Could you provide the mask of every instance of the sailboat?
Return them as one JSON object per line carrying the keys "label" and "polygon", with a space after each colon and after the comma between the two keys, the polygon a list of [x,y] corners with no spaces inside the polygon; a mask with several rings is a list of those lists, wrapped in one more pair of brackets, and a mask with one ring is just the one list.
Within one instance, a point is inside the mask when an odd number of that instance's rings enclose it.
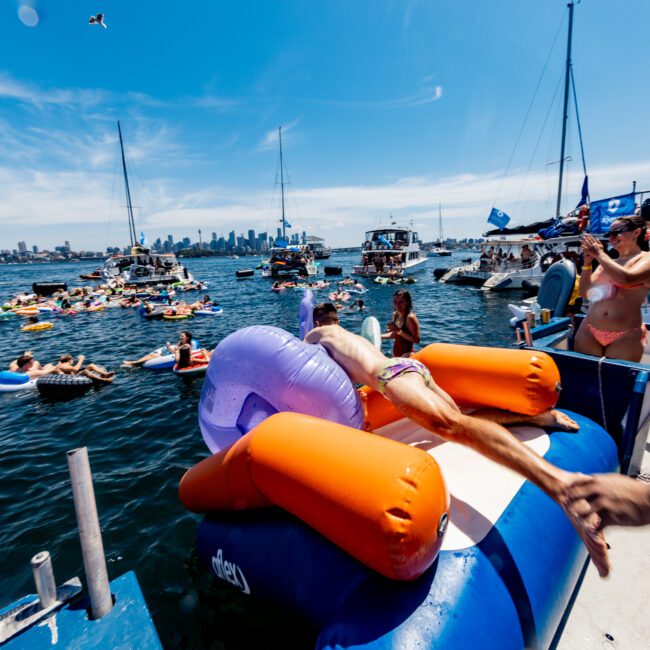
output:
{"label": "sailboat", "polygon": [[283,278],[298,276],[309,276],[316,275],[318,268],[314,260],[312,248],[304,244],[290,244],[286,235],[286,229],[291,227],[286,218],[285,208],[284,173],[281,127],[278,128],[279,139],[281,192],[281,236],[276,239],[270,251],[269,258],[262,266],[262,277]]}
{"label": "sailboat", "polygon": [[162,253],[152,252],[144,246],[144,236],[138,241],[136,234],[129,182],[125,158],[124,147],[120,122],[117,122],[123,172],[130,241],[130,253],[114,255],[107,259],[101,271],[102,278],[110,284],[133,285],[151,285],[193,282],[193,277],[182,264],[178,261],[173,253]]}
{"label": "sailboat", "polygon": [[[582,142],[582,137],[571,61],[574,0],[568,3],[569,16],[564,81],[563,111],[558,186],[555,214],[552,219],[515,228],[505,228],[487,232],[479,260],[472,263],[451,268],[440,279],[441,283],[451,283],[479,285],[482,291],[497,291],[539,286],[546,271],[552,263],[564,257],[577,261],[580,240],[579,233],[550,236],[543,240],[537,234],[543,228],[549,229],[553,224],[561,220],[561,210],[569,101],[571,90],[574,98],[583,169],[585,177],[583,184],[583,196],[587,187],[587,173]],[[522,251],[527,248],[525,257]]]}
{"label": "sailboat", "polygon": [[428,255],[434,257],[451,256],[451,250],[447,249],[444,244],[444,239],[442,223],[441,205],[439,202],[439,220],[438,241],[434,243],[434,247],[430,251]]}

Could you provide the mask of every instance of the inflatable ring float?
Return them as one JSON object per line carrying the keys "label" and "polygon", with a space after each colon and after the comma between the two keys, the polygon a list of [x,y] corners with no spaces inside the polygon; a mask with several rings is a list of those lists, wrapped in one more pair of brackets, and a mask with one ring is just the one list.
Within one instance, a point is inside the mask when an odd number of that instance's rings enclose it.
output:
{"label": "inflatable ring float", "polygon": [[32,379],[25,373],[5,371],[0,371],[0,392],[14,392],[35,387],[36,381]]}
{"label": "inflatable ring float", "polygon": [[80,375],[53,374],[49,374],[36,379],[36,387],[41,395],[51,397],[62,397],[78,395],[83,393],[93,387],[94,383],[90,378]]}
{"label": "inflatable ring float", "polygon": [[28,332],[33,332],[46,330],[52,328],[53,324],[50,322],[40,322],[35,324],[27,325],[21,327],[21,331]]}

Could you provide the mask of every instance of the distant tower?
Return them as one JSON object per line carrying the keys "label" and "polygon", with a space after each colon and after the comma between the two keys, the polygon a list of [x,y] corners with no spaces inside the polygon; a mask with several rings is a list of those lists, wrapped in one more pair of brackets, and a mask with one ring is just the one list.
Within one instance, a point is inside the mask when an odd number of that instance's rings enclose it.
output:
{"label": "distant tower", "polygon": [[201,229],[198,229],[199,241],[199,248],[203,247],[202,246],[202,239],[201,237],[202,233]]}

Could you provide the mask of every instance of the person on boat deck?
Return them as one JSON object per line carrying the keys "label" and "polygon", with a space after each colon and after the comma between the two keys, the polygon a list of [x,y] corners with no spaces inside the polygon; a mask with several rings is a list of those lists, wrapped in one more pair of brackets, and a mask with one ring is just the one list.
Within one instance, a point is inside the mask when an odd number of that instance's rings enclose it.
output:
{"label": "person on boat deck", "polygon": [[28,356],[27,353],[16,360],[17,371],[15,372],[27,374],[32,380],[50,373],[56,368],[53,364],[47,364],[42,367],[38,361],[34,360],[33,356]]}
{"label": "person on boat deck", "polygon": [[100,366],[93,363],[83,366],[85,355],[78,355],[76,364],[72,364],[73,358],[71,354],[64,354],[59,357],[58,362],[51,373],[55,374],[78,375],[87,377],[96,382],[103,383],[112,383],[115,373],[111,372]]}
{"label": "person on boat deck", "polygon": [[[580,517],[587,518],[596,515],[599,519],[598,529],[601,530],[610,525],[629,526],[640,526],[650,524],[650,485],[647,481],[618,474],[599,474],[588,476],[580,476],[567,488],[566,493],[570,503],[577,502],[582,502],[582,507],[576,509]],[[588,506],[584,506],[585,500]]]}
{"label": "person on boat deck", "polygon": [[[618,259],[609,258],[600,241],[590,234],[583,234],[582,245],[584,260],[580,277],[580,296],[589,300],[589,310],[575,337],[574,351],[599,357],[606,357],[638,362],[642,358],[646,334],[641,315],[641,306],[645,301],[650,283],[650,255],[646,238],[646,226],[642,218],[638,216],[620,218],[612,222],[608,235],[611,247],[619,253]],[[594,260],[600,264],[595,271],[591,269]]]}
{"label": "person on boat deck", "polygon": [[399,290],[395,292],[393,299],[394,309],[392,320],[387,323],[388,332],[381,335],[383,339],[393,339],[393,357],[407,357],[411,356],[413,349],[413,345],[419,343],[421,333],[418,319],[413,310],[410,292],[406,290]]}
{"label": "person on boat deck", "polygon": [[452,398],[436,384],[427,368],[415,359],[407,358],[388,359],[367,340],[340,327],[337,311],[331,303],[316,305],[313,311],[314,328],[305,337],[306,343],[322,345],[334,361],[342,367],[353,383],[365,385],[383,394],[402,414],[433,434],[417,446],[426,449],[438,443],[438,438],[466,445],[490,459],[518,473],[537,486],[561,506],[584,543],[601,576],[606,576],[610,569],[606,543],[602,531],[596,531],[599,522],[596,516],[579,516],[588,506],[586,500],[576,499],[569,508],[566,489],[582,476],[553,466],[513,436],[503,425],[528,424],[575,432],[578,428],[577,423],[560,411],[549,409],[536,416],[528,416],[495,409],[483,409],[468,415],[462,413]]}
{"label": "person on boat deck", "polygon": [[523,244],[520,256],[522,261],[522,266],[525,268],[529,268],[532,264],[532,260],[534,256],[533,252],[530,248],[528,244]]}
{"label": "person on boat deck", "polygon": [[170,353],[174,355],[177,349],[186,344],[191,348],[192,338],[192,334],[188,331],[185,330],[180,333],[179,342],[175,346],[168,342],[166,343],[165,347],[169,352],[165,352],[164,347],[162,350],[153,352],[133,361],[125,360],[122,365],[134,367],[141,366],[147,361]]}

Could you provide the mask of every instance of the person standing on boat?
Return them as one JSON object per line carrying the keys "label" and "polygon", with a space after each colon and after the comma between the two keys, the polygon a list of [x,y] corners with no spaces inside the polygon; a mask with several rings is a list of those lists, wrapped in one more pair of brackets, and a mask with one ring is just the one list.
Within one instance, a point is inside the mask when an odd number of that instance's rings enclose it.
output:
{"label": "person standing on boat", "polygon": [[[641,306],[646,299],[650,278],[650,255],[646,238],[645,222],[638,215],[618,219],[611,224],[609,234],[610,243],[620,256],[614,260],[607,255],[600,241],[590,234],[584,234],[582,244],[584,259],[580,280],[580,296],[589,300],[590,306],[586,317],[575,338],[575,351],[591,355],[639,362],[643,355],[646,333],[641,314]],[[591,267],[594,261],[600,263],[594,272]]]}
{"label": "person standing on boat", "polygon": [[388,333],[382,334],[382,339],[393,339],[393,357],[407,357],[411,356],[414,344],[420,343],[421,332],[418,319],[413,310],[410,292],[406,290],[397,290],[394,295],[393,302],[395,310],[393,314],[392,320],[387,323]]}
{"label": "person standing on boat", "polygon": [[578,431],[578,424],[561,411],[549,409],[535,416],[528,416],[496,409],[483,409],[468,415],[463,413],[451,397],[436,384],[427,367],[415,359],[407,358],[388,359],[366,339],[341,328],[336,308],[329,302],[315,306],[313,313],[314,328],[305,336],[305,343],[322,345],[334,361],[342,367],[353,383],[365,385],[379,392],[397,408],[401,414],[431,433],[431,438],[417,445],[426,450],[427,446],[436,444],[438,437],[467,446],[497,463],[518,473],[530,481],[561,506],[582,540],[601,576],[609,575],[610,567],[604,534],[597,530],[598,520],[596,516],[581,516],[588,507],[586,500],[575,499],[569,507],[566,491],[581,475],[560,469],[535,453],[510,433],[504,425],[527,424],[569,431]]}

